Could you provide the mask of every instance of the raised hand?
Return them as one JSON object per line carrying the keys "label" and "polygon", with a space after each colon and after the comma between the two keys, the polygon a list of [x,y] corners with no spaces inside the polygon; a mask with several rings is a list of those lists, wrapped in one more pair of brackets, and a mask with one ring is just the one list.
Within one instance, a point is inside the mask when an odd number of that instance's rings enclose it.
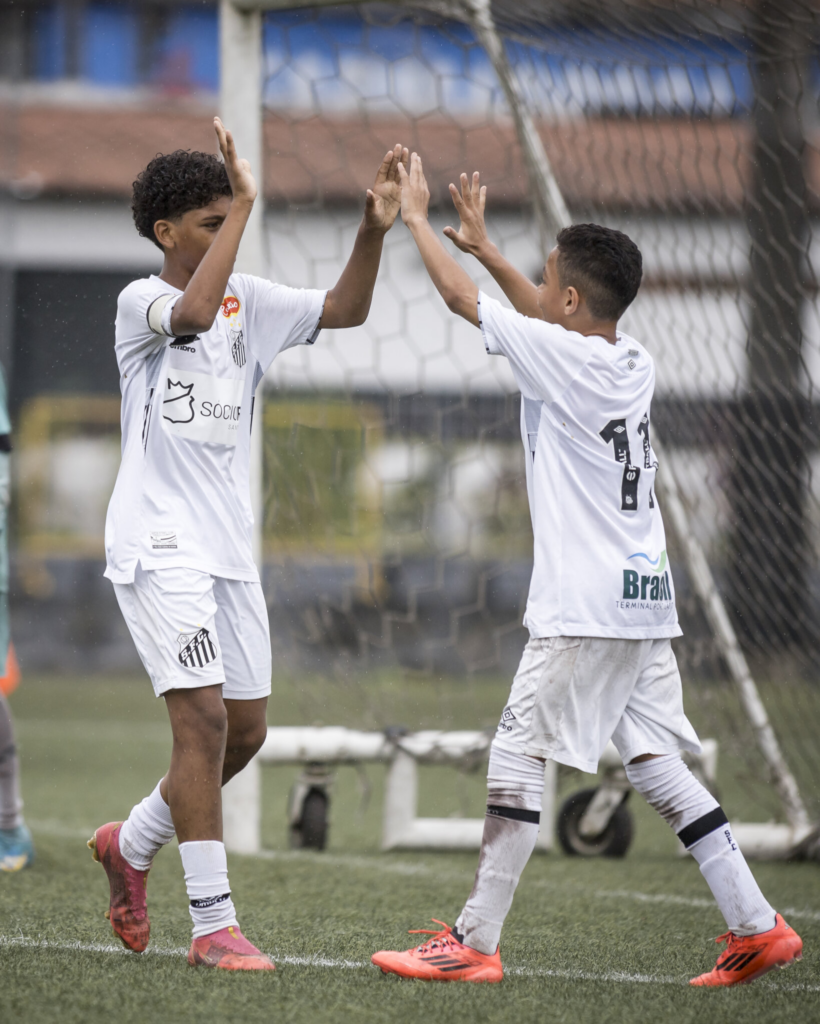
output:
{"label": "raised hand", "polygon": [[479,172],[474,172],[470,183],[466,173],[460,174],[461,191],[453,184],[449,184],[449,190],[460,219],[459,231],[449,226],[444,229],[444,234],[462,251],[478,257],[488,241],[484,215],[486,199],[486,186],[481,186]]}
{"label": "raised hand", "polygon": [[399,167],[406,165],[408,158],[408,149],[396,144],[393,149],[386,154],[378,171],[372,189],[368,189],[365,210],[365,220],[367,227],[385,232],[391,228],[401,208],[401,184],[399,176]]}
{"label": "raised hand", "polygon": [[409,173],[403,165],[399,169],[401,184],[401,209],[403,222],[408,225],[415,219],[427,220],[430,193],[424,174],[420,156],[414,152],[410,159],[410,166]]}
{"label": "raised hand", "polygon": [[236,149],[231,132],[225,129],[219,117],[214,117],[214,126],[230,183],[234,200],[239,200],[252,204],[257,196],[257,187],[256,182],[252,174],[249,161],[239,158]]}

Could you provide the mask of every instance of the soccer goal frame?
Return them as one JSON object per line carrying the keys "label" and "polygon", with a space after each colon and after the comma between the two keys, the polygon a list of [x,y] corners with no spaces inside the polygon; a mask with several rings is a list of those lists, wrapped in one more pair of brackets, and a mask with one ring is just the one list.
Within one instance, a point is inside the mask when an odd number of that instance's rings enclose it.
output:
{"label": "soccer goal frame", "polygon": [[[762,844],[770,856],[783,856],[808,841],[819,828],[810,819],[796,781],[784,757],[699,539],[692,528],[672,461],[665,459],[657,484],[660,499],[668,515],[668,522],[679,540],[689,578],[733,682],[780,801],[787,826],[771,826],[770,842]],[[333,0],[220,0],[220,107],[222,116],[233,132],[241,152],[249,157],[261,186],[263,159],[263,99],[262,28],[264,11],[336,6]],[[490,0],[424,0],[405,5],[401,0],[387,0],[395,5],[427,10],[469,24],[490,59],[509,106],[528,177],[543,257],[547,254],[560,227],[571,222],[571,216],[552,169],[551,163],[507,56],[493,19]],[[265,276],[268,264],[265,248],[263,202],[257,203],[239,251],[238,269]],[[256,417],[252,439],[252,498],[255,515],[255,554],[261,557],[262,459],[261,417]],[[226,807],[246,805],[240,793],[244,773],[228,786]],[[654,449],[661,459],[662,448],[653,432]],[[346,6],[359,6],[367,0],[347,0]]]}

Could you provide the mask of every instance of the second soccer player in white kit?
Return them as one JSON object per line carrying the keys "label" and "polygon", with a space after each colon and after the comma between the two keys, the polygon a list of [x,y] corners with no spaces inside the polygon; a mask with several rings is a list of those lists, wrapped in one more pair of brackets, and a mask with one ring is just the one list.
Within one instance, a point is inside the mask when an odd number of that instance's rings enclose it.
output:
{"label": "second soccer player in white kit", "polygon": [[693,979],[692,984],[718,986],[747,982],[800,957],[803,942],[765,900],[733,838],[725,812],[682,762],[681,750],[700,751],[699,740],[684,713],[680,677],[670,641],[680,634],[662,520],[654,486],[658,466],[651,443],[650,420],[655,378],[654,361],[643,346],[617,329],[618,320],[637,294],[642,274],[641,252],[626,234],[590,223],[562,229],[537,287],[503,258],[487,237],[483,215],[485,196],[477,174],[450,188],[462,224],[444,231],[458,247],[483,262],[515,308],[511,310],[481,292],[435,236],[427,220],[428,192],[419,157],[413,153],[409,174],[402,169],[402,218],[411,231],[430,276],[450,309],[482,330],[487,353],[507,357],[521,392],[521,427],[534,538],[534,566],[524,623],[531,634],[490,751],[485,827],[474,887],[453,929],[445,927],[424,944],[404,952],[381,951],[371,959],[385,971],[426,980],[501,981],[499,939],[519,878],[534,848],[539,826],[546,758],[593,773],[610,737],[623,759],[629,781],[666,820],[696,860],[728,925],[727,946],[713,971]]}

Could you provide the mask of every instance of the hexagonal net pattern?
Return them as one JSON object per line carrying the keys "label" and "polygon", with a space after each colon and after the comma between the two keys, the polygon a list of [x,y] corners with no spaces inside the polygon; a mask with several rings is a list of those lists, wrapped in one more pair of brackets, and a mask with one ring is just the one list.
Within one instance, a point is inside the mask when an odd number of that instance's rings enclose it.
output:
{"label": "hexagonal net pattern", "polygon": [[[820,772],[816,732],[820,719],[820,488],[816,382],[820,381],[820,315],[816,279],[818,21],[811,4],[790,0],[774,5],[641,0],[579,0],[572,4],[504,0],[491,7],[506,53],[574,220],[604,223],[625,230],[642,248],[645,279],[622,327],[651,350],[658,374],[651,424],[675,469],[693,528],[707,556],[792,768],[810,801]],[[315,346],[284,353],[269,371],[265,396],[265,579],[279,664],[301,680],[310,672],[365,691],[374,672],[395,679],[462,679],[465,704],[483,679],[497,679],[498,712],[525,640],[521,622],[531,568],[532,539],[519,428],[519,394],[505,360],[487,356],[478,331],[451,315],[431,285],[409,234],[399,220],[388,236],[370,317],[360,329],[323,332]],[[431,190],[433,226],[459,223],[447,190],[462,172],[482,172],[490,234],[511,261],[535,278],[544,258],[526,167],[513,118],[489,58],[473,33],[466,7],[392,3],[267,12],[264,23],[266,220],[273,278],[297,286],[330,287],[341,273],[361,216],[364,195],[386,150],[399,142],[421,153]],[[703,735],[717,735],[740,812],[756,818],[780,813],[751,734],[685,571],[678,540],[666,522],[684,637],[675,643],[692,716]],[[367,690],[361,719],[382,726],[396,723],[390,697]],[[503,297],[486,270],[452,248],[475,281],[490,294]],[[464,703],[441,699],[435,721],[458,727]]]}

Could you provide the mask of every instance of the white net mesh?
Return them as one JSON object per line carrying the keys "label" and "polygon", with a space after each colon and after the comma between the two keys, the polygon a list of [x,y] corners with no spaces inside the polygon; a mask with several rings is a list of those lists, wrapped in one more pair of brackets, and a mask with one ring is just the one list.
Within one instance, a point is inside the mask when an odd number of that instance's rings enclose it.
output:
{"label": "white net mesh", "polygon": [[[692,521],[757,675],[770,714],[805,797],[817,809],[819,694],[817,685],[820,515],[815,381],[820,380],[820,317],[814,273],[818,159],[810,138],[818,110],[817,15],[799,2],[751,5],[583,2],[579,4],[503,3],[492,10],[574,220],[591,219],[627,230],[644,252],[645,283],[623,326],[651,348],[659,373],[652,420],[679,478]],[[370,318],[359,330],[324,333],[315,347],[284,354],[271,369],[265,403],[265,578],[280,666],[290,666],[296,701],[321,703],[305,672],[355,687],[355,717],[382,727],[409,712],[395,670],[419,672],[439,698],[423,705],[439,725],[492,724],[525,638],[520,624],[531,562],[531,536],[518,431],[518,395],[505,361],[486,357],[478,332],[450,315],[431,287],[409,235],[399,222],[389,236]],[[266,190],[272,202],[268,225],[273,277],[293,285],[330,286],[338,276],[359,223],[361,196],[386,149],[399,140],[422,153],[433,194],[435,227],[455,221],[446,189],[461,171],[480,170],[488,191],[488,227],[508,258],[530,275],[540,271],[540,247],[520,147],[491,64],[464,21],[407,5],[369,5],[267,13],[265,22]],[[693,717],[702,734],[718,736],[735,812],[750,818],[778,816],[780,809],[671,535],[670,548],[685,636],[677,645]],[[492,295],[498,290],[476,262],[467,270]]]}

